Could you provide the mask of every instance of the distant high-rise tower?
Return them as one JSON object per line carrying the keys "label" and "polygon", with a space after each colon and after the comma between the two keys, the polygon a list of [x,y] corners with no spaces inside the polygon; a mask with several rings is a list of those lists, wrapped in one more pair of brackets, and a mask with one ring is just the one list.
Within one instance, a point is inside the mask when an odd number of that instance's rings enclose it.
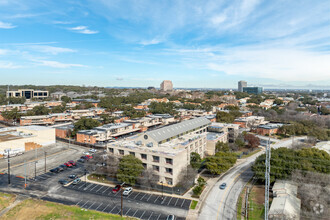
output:
{"label": "distant high-rise tower", "polygon": [[160,90],[165,91],[172,91],[173,89],[173,85],[171,80],[164,80],[160,85]]}
{"label": "distant high-rise tower", "polygon": [[243,88],[246,87],[247,87],[247,82],[245,81],[239,81],[238,84],[238,90],[239,92],[243,92]]}

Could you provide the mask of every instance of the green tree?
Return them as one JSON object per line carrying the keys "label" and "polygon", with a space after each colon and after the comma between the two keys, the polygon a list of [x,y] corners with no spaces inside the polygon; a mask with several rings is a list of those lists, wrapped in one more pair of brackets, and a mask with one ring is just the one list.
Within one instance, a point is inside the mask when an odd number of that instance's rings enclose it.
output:
{"label": "green tree", "polygon": [[51,110],[52,113],[63,113],[66,109],[66,103],[64,102],[63,101],[62,105],[53,107]]}
{"label": "green tree", "polygon": [[46,115],[50,113],[50,109],[46,107],[43,105],[38,105],[40,106],[35,106],[32,110],[28,111],[28,113],[26,114],[31,115]]}
{"label": "green tree", "polygon": [[229,152],[230,150],[228,143],[226,143],[218,141],[216,144],[215,151],[218,152],[222,151],[223,152]]}
{"label": "green tree", "polygon": [[237,157],[235,153],[225,152],[217,152],[215,155],[210,157],[206,158],[206,162],[205,164],[207,169],[210,173],[218,175],[226,171],[227,170],[236,163]]}
{"label": "green tree", "polygon": [[201,165],[201,160],[202,162],[200,155],[197,153],[196,152],[192,152],[190,156],[190,165],[195,169],[199,169]]}
{"label": "green tree", "polygon": [[143,165],[141,160],[137,158],[132,155],[126,155],[124,156],[123,156],[119,163],[119,166],[117,174],[117,178],[119,181],[134,185],[144,169]]}
{"label": "green tree", "polygon": [[7,111],[2,112],[1,114],[5,119],[9,120],[13,120],[17,121],[17,118],[18,120],[21,116],[21,112],[20,114],[18,110],[16,107],[14,109]]}
{"label": "green tree", "polygon": [[94,119],[83,117],[77,121],[74,125],[74,131],[76,131],[76,132],[80,130],[87,130],[91,129],[95,127],[98,127],[100,124],[100,122]]}
{"label": "green tree", "polygon": [[280,99],[275,99],[274,102],[274,104],[278,105],[282,105],[283,103],[284,102]]}
{"label": "green tree", "polygon": [[61,98],[61,102],[62,101],[66,103],[71,103],[72,101],[72,99],[70,97],[66,96],[62,96]]}
{"label": "green tree", "polygon": [[116,118],[108,114],[101,114],[100,117],[102,120],[103,124],[105,124],[114,123],[115,119]]}
{"label": "green tree", "polygon": [[220,111],[219,110],[216,114],[216,120],[217,122],[232,123],[235,119],[236,118],[232,115],[226,112]]}

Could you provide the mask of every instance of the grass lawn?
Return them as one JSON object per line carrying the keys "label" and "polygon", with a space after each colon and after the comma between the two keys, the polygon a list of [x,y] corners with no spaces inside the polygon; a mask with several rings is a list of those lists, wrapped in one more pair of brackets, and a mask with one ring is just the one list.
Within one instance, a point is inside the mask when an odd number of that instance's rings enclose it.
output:
{"label": "grass lawn", "polygon": [[249,214],[248,212],[249,218],[251,220],[260,220],[264,219],[264,186],[254,186],[250,192],[249,197]]}
{"label": "grass lawn", "polygon": [[243,154],[242,159],[245,158],[249,157],[261,151],[261,149],[260,149],[253,151],[246,155],[244,155]]}
{"label": "grass lawn", "polygon": [[239,197],[237,208],[237,219],[241,219],[242,213],[242,207],[243,203],[242,205],[243,198],[245,195],[245,187],[244,189],[241,193]]}
{"label": "grass lawn", "polygon": [[198,201],[194,200],[193,199],[190,207],[190,209],[195,209],[197,205]]}
{"label": "grass lawn", "polygon": [[31,220],[36,219],[73,219],[82,220],[87,219],[85,220],[92,219],[105,219],[118,220],[135,219],[133,218],[129,218],[123,217],[123,218],[119,216],[100,212],[97,211],[81,209],[80,207],[74,206],[69,206],[61,204],[40,200],[32,199],[28,199],[19,204],[8,212],[0,219],[8,219],[23,220],[27,219]]}
{"label": "grass lawn", "polygon": [[15,201],[15,198],[16,196],[12,194],[8,194],[0,192],[0,211],[4,209],[10,205],[11,203]]}
{"label": "grass lawn", "polygon": [[[115,184],[112,182],[107,180],[105,176],[106,175],[102,175],[93,174],[89,175],[88,175],[87,179],[90,180],[102,183],[109,184]],[[84,181],[84,178],[81,180]]]}

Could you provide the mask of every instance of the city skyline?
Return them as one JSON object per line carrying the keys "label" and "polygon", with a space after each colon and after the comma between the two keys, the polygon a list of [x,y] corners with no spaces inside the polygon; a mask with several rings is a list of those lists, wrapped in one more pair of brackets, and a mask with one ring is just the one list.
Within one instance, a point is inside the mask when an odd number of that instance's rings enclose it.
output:
{"label": "city skyline", "polygon": [[57,3],[49,1],[16,1],[0,1],[0,71],[2,84],[28,84],[47,85],[62,84],[113,87],[144,87],[153,86],[157,87],[165,79],[172,80],[174,88],[236,88],[239,80],[248,81],[250,85],[268,88],[327,88],[330,84],[330,49],[329,45],[330,31],[330,6],[325,2],[316,4],[312,1],[291,2],[241,1],[206,1],[202,3],[187,1],[177,2],[133,1],[128,5],[123,1],[114,2],[102,1],[74,1]]}

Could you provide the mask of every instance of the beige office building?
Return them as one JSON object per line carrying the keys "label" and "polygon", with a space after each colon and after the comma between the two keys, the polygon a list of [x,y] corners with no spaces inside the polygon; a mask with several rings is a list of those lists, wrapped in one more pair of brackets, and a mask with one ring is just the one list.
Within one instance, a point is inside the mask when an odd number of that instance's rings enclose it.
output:
{"label": "beige office building", "polygon": [[49,96],[49,92],[47,91],[36,90],[30,89],[20,89],[16,91],[7,91],[6,94],[7,98],[12,97],[25,97],[26,99],[39,98],[47,98]]}
{"label": "beige office building", "polygon": [[160,179],[159,181],[169,186],[175,186],[178,182],[182,171],[184,171],[190,162],[190,153],[194,152],[199,153],[203,158],[206,147],[206,138],[207,126],[212,123],[204,117],[200,117],[151,131],[146,132],[123,140],[108,144],[107,147],[108,152],[118,156],[122,156],[131,154],[138,158],[143,162],[143,166],[147,169],[151,168],[158,173]]}
{"label": "beige office building", "polygon": [[165,91],[172,91],[173,89],[173,84],[171,80],[164,80],[160,85],[160,90]]}

